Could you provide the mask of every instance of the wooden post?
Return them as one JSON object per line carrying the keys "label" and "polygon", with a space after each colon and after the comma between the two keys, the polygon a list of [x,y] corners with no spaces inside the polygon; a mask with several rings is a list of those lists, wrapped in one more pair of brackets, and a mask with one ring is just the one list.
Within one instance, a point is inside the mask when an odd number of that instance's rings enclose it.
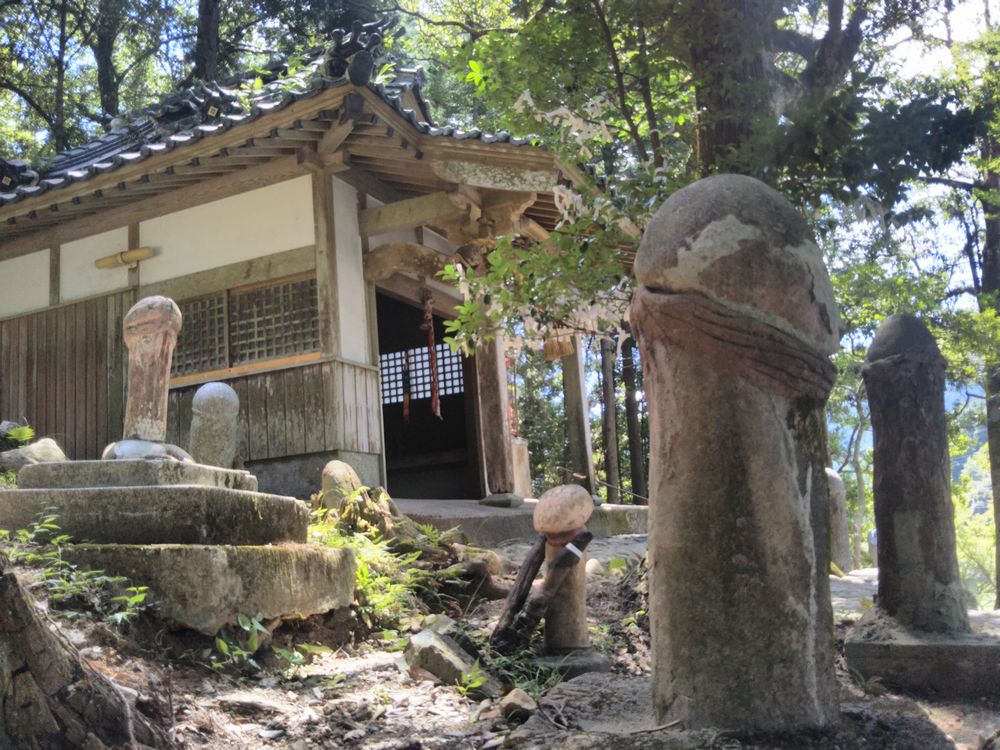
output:
{"label": "wooden post", "polygon": [[49,306],[56,306],[60,304],[61,300],[61,248],[59,244],[54,244],[49,251],[49,258],[50,262],[49,267]]}
{"label": "wooden post", "polygon": [[312,173],[313,204],[315,235],[316,270],[320,335],[323,352],[331,356],[339,356],[341,352],[337,280],[337,260],[332,175],[329,170],[324,169]]}
{"label": "wooden post", "polygon": [[580,484],[593,493],[596,487],[596,480],[590,431],[588,398],[586,392],[585,372],[581,337],[577,336],[573,339],[575,351],[561,358],[563,374],[564,408],[567,430],[569,467],[577,477],[570,479],[575,483]]}
{"label": "wooden post", "polygon": [[475,359],[480,418],[479,422],[485,458],[487,494],[514,493],[513,459],[508,411],[508,393],[502,336],[498,336],[491,341],[484,342],[477,350]]}
{"label": "wooden post", "polygon": [[[127,245],[129,250],[135,249],[141,247],[140,226],[138,222],[131,222],[128,226],[127,234],[128,232]],[[134,263],[128,267],[128,282],[130,288],[137,289],[141,284],[139,263]]]}

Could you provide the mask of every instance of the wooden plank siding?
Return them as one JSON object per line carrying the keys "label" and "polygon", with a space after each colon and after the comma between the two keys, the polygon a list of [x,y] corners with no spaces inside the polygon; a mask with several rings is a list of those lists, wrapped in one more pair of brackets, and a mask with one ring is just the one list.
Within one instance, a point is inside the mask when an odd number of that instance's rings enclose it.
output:
{"label": "wooden plank siding", "polygon": [[134,292],[128,291],[0,321],[0,418],[28,422],[39,435],[54,438],[73,460],[96,459],[107,444],[121,438],[126,360],[122,338],[122,318],[133,302]]}
{"label": "wooden plank siding", "polygon": [[[340,450],[376,454],[381,452],[380,409],[377,370],[340,361],[325,361],[279,370],[231,378],[224,381],[236,390],[240,400],[238,451],[244,461],[253,461]],[[188,445],[191,416],[191,400],[199,385],[189,385],[171,389],[169,400],[168,441],[186,449]]]}

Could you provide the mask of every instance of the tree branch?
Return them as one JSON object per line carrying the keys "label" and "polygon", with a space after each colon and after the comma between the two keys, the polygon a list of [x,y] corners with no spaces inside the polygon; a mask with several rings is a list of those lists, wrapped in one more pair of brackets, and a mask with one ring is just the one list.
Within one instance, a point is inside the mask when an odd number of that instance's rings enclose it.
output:
{"label": "tree branch", "polygon": [[54,127],[54,117],[48,112],[25,90],[18,85],[8,81],[0,81],[0,89],[8,90],[20,98],[46,122],[50,129]]}
{"label": "tree branch", "polygon": [[935,184],[944,185],[956,189],[970,192],[977,189],[983,189],[985,186],[977,182],[972,182],[948,178],[928,176],[917,176],[917,180],[926,184]]}
{"label": "tree branch", "polygon": [[604,40],[614,74],[616,85],[616,91],[619,102],[619,108],[627,124],[629,132],[640,158],[644,162],[648,161],[648,153],[639,132],[630,107],[627,101],[627,93],[624,81],[624,76],[614,43],[614,39],[600,0],[590,0],[603,34]]}
{"label": "tree branch", "polygon": [[789,28],[780,28],[775,30],[773,40],[775,47],[778,51],[793,53],[810,61],[820,47],[820,41],[814,38]]}

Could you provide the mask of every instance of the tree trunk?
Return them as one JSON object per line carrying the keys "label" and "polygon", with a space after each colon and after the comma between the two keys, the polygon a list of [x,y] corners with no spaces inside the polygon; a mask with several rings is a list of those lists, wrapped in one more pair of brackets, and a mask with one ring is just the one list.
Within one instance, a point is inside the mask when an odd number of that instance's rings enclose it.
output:
{"label": "tree trunk", "polygon": [[852,456],[852,464],[856,479],[857,501],[854,529],[854,541],[852,559],[852,567],[856,570],[862,568],[862,551],[864,543],[864,521],[867,493],[861,458],[861,444],[864,434],[864,415],[860,394],[855,394],[858,423],[858,428],[853,447]]}
{"label": "tree trunk", "polygon": [[[984,190],[979,193],[984,216],[985,233],[981,261],[981,278],[982,292],[979,296],[980,310],[990,307],[1000,313],[1000,207],[995,196],[1000,195],[1000,173],[989,171],[986,175]],[[997,591],[994,607],[1000,609],[1000,363],[995,361],[988,364],[986,380],[984,384],[987,412],[987,435],[993,505],[996,532],[995,545],[998,552],[996,556],[995,583]],[[995,138],[985,138],[981,148],[981,153],[986,164],[990,164],[1000,152],[1000,145]]]}
{"label": "tree trunk", "polygon": [[628,435],[628,441],[630,461],[631,485],[637,503],[648,504],[648,490],[646,481],[645,460],[637,395],[634,353],[634,339],[628,336],[622,351],[623,366],[622,370],[625,389],[625,407]]}
{"label": "tree trunk", "polygon": [[586,390],[586,378],[582,340],[578,335],[574,340],[574,352],[561,358],[563,392],[567,447],[567,459],[568,467],[575,476],[567,477],[565,481],[581,484],[592,493],[596,492],[596,480],[593,461],[589,417],[589,408]]}
{"label": "tree trunk", "polygon": [[219,54],[219,31],[220,9],[218,0],[199,0],[198,6],[199,10],[197,36],[194,57],[194,76],[203,81],[215,81],[218,76]]}
{"label": "tree trunk", "polygon": [[70,747],[102,748],[147,746],[157,748],[172,747],[165,734],[134,709],[125,690],[85,664],[72,646],[62,641],[39,614],[13,574],[0,570],[0,691],[2,695],[2,723],[0,727],[0,747],[13,747],[25,750],[55,750]]}
{"label": "tree trunk", "polygon": [[113,116],[118,114],[119,106],[118,76],[114,61],[115,44],[121,25],[121,17],[117,0],[100,0],[95,32],[95,41],[92,48],[97,69],[97,80],[101,104],[104,114]]}
{"label": "tree trunk", "polygon": [[607,502],[613,504],[620,503],[620,475],[618,455],[616,390],[614,377],[615,345],[612,341],[602,338],[600,344],[602,379],[602,435],[605,458],[605,469],[607,488]]}
{"label": "tree trunk", "polygon": [[66,125],[65,100],[65,82],[67,67],[67,53],[69,40],[67,27],[68,23],[68,11],[67,4],[64,0],[59,7],[59,29],[55,87],[53,121],[53,135],[56,152],[69,148],[69,142]]}

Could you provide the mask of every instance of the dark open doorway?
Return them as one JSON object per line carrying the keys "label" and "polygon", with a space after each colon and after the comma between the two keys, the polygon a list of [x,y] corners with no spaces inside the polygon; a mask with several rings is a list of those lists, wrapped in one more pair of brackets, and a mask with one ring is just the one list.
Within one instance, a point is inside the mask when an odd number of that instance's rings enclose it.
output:
{"label": "dark open doorway", "polygon": [[[433,414],[431,402],[431,381],[426,332],[420,328],[423,318],[422,309],[379,292],[376,297],[380,362],[380,378],[388,490],[392,496],[407,498],[434,498],[441,499],[478,497],[475,452],[475,414],[471,392],[472,374],[471,362],[442,343],[445,334],[442,317],[434,316],[441,419]],[[404,370],[409,367],[409,420],[404,418]]]}

